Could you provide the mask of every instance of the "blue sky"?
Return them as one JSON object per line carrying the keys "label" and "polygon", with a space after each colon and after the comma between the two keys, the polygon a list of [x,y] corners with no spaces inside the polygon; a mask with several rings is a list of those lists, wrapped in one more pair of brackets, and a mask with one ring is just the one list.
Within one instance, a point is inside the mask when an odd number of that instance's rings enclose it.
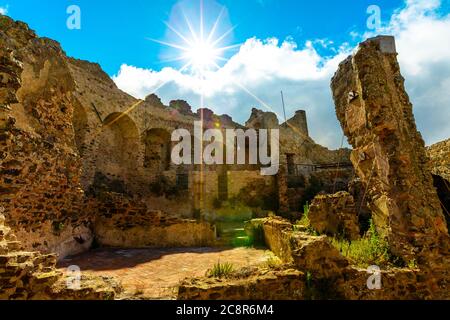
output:
{"label": "blue sky", "polygon": [[[8,7],[8,15],[16,19],[24,21],[41,36],[49,37],[60,42],[68,54],[72,56],[100,63],[106,72],[111,75],[116,74],[123,62],[144,68],[159,69],[167,64],[160,62],[164,49],[160,44],[146,40],[147,38],[164,39],[168,30],[163,21],[169,21],[172,9],[178,2],[173,0],[133,0],[129,1],[83,0],[6,0],[0,0],[0,7]],[[347,41],[350,30],[364,30],[367,18],[366,10],[369,5],[376,4],[383,8],[383,13],[387,19],[393,11],[404,3],[400,0],[347,0],[343,6],[341,1],[325,0],[308,1],[298,0],[224,0],[219,3],[227,8],[230,23],[236,27],[232,35],[226,39],[233,43],[241,43],[252,37],[263,39],[270,37],[281,39],[291,36],[298,43],[311,39],[330,38],[337,42]],[[70,30],[66,28],[66,8],[74,3],[81,8],[82,18],[82,30]],[[199,0],[187,1],[187,5],[197,10]],[[213,10],[211,16],[215,17],[217,10]]]}
{"label": "blue sky", "polygon": [[[428,145],[450,137],[450,97],[447,93],[450,83],[450,0],[350,0],[344,1],[322,0],[309,1],[295,0],[204,0],[205,29],[209,30],[222,8],[226,8],[218,27],[217,36],[235,26],[231,33],[221,42],[220,46],[240,45],[222,54],[228,61],[218,61],[220,67],[208,73],[202,81],[187,71],[178,71],[187,61],[166,61],[180,55],[180,52],[149,39],[182,44],[181,38],[166,26],[165,21],[189,38],[188,29],[180,14],[182,8],[197,31],[200,0],[132,0],[128,1],[82,0],[0,0],[0,13],[4,12],[15,19],[24,21],[39,34],[59,41],[68,55],[99,63],[121,89],[140,99],[155,91],[166,104],[173,99],[185,99],[195,108],[200,106],[200,95],[204,95],[204,105],[220,114],[227,113],[241,123],[247,120],[253,107],[275,111],[281,120],[280,89],[285,93],[288,117],[299,108],[307,111],[311,134],[316,141],[331,148],[339,147],[342,133],[336,118],[329,85],[330,80],[338,65],[355,47],[357,43],[377,34],[391,34],[396,37],[400,64],[412,102],[418,126]],[[68,30],[66,8],[71,5],[78,5],[81,10],[81,30]],[[376,30],[369,30],[367,8],[376,4],[381,10],[381,26]]]}

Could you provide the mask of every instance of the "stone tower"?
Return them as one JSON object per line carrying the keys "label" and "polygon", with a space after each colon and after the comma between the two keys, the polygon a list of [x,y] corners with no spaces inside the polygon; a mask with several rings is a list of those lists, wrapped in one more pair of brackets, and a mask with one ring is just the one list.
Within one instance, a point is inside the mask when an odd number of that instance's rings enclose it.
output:
{"label": "stone tower", "polygon": [[[307,121],[306,112],[305,110],[298,110],[292,118],[287,121],[288,125],[289,123],[289,127],[294,127],[298,130],[299,130],[301,134],[306,136],[309,137],[309,133]],[[283,124],[283,127],[288,127],[287,123]]]}

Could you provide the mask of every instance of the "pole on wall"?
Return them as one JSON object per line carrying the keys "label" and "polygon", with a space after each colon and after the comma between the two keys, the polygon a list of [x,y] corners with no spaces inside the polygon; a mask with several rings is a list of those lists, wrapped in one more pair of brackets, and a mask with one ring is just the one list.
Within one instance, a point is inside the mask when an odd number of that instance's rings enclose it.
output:
{"label": "pole on wall", "polygon": [[287,120],[285,107],[284,96],[283,91],[281,91],[281,97],[282,101],[283,111],[285,122],[287,125]]}

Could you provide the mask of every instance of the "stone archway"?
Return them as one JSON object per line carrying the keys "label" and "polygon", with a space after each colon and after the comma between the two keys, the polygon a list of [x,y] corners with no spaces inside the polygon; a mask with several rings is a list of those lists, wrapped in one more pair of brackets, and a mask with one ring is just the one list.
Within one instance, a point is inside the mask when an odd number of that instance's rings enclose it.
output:
{"label": "stone archway", "polygon": [[100,173],[110,179],[126,183],[132,181],[137,171],[139,155],[139,131],[134,121],[127,115],[123,113],[112,113],[104,120],[102,129],[97,139],[98,145],[95,162],[97,173]]}

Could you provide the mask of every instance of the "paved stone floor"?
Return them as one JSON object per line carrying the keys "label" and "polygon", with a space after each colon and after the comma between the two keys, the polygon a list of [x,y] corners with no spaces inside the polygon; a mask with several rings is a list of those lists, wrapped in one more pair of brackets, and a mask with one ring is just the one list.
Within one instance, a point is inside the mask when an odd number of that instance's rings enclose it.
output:
{"label": "paved stone floor", "polygon": [[174,299],[176,295],[176,285],[185,278],[203,276],[209,268],[219,261],[232,263],[236,268],[263,264],[271,255],[271,251],[249,248],[236,248],[232,249],[220,248],[171,248],[167,249],[96,249],[64,260],[59,264],[59,268],[64,269],[71,265],[78,265],[84,274],[112,276],[119,280],[124,288],[123,298],[142,299]]}

